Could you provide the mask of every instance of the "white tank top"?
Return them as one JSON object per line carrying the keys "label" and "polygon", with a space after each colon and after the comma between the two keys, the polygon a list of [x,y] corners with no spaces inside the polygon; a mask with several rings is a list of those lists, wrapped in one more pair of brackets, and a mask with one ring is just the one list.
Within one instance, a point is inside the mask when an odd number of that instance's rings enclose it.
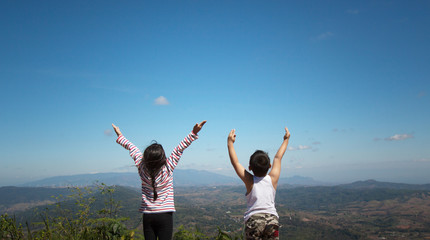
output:
{"label": "white tank top", "polygon": [[276,192],[273,186],[271,178],[268,174],[264,177],[259,177],[253,176],[254,183],[251,192],[246,195],[247,203],[247,210],[244,216],[246,222],[253,214],[262,213],[267,213],[272,214],[279,217],[276,211],[275,204],[275,196]]}

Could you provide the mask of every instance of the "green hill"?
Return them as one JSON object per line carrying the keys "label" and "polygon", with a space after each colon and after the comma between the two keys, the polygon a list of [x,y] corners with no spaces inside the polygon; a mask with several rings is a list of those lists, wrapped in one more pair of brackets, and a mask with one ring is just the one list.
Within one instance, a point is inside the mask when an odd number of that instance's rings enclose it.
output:
{"label": "green hill", "polygon": [[[385,237],[387,239],[423,239],[430,236],[430,192],[426,190],[417,190],[415,186],[403,185],[396,186],[392,185],[388,188],[333,186],[335,187],[279,187],[276,196],[276,205],[282,226],[280,230],[281,238],[298,239],[376,239]],[[175,187],[175,203],[177,211],[174,215],[175,232],[182,225],[189,229],[197,229],[210,236],[215,236],[218,232],[218,228],[233,234],[241,234],[243,223],[243,215],[246,207],[244,186],[223,186],[213,187],[205,186],[195,187]],[[141,231],[141,215],[138,211],[140,200],[140,190],[135,188],[122,187],[116,186],[112,195],[99,193],[94,189],[90,189],[93,193],[82,193],[87,198],[93,198],[95,202],[91,203],[93,216],[98,216],[97,211],[104,208],[111,199],[123,206],[114,213],[118,216],[129,218],[124,222],[128,228]],[[11,203],[14,194],[21,195],[20,202],[31,201],[38,192],[49,191],[61,193],[64,197],[56,199],[59,203],[62,209],[72,215],[79,213],[78,207],[75,203],[77,199],[71,199],[70,194],[65,193],[66,189],[55,189],[23,188],[13,190],[6,200],[0,204]],[[23,223],[27,221],[33,223],[41,221],[41,213],[44,212],[53,217],[60,215],[57,206],[52,204],[15,212],[17,219]],[[40,200],[46,199],[49,194],[47,192]],[[367,182],[374,185],[376,182]]]}

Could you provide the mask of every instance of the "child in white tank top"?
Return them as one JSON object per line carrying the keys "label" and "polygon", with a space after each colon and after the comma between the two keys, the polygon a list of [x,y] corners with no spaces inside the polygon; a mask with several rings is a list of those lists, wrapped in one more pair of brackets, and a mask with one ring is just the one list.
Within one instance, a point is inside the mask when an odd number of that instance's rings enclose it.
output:
{"label": "child in white tank top", "polygon": [[[228,139],[228,149],[231,162],[238,176],[244,183],[246,188],[247,210],[244,217],[245,221],[245,239],[279,239],[279,228],[278,215],[275,206],[275,199],[276,189],[280,174],[282,158],[287,148],[290,136],[288,128],[285,128],[285,133],[282,143],[273,160],[273,167],[270,163],[270,159],[267,153],[260,150],[258,150],[250,157],[249,168],[254,174],[249,173],[239,162],[234,148],[234,144],[236,137],[234,128],[229,134]],[[272,167],[269,174],[266,173]]]}

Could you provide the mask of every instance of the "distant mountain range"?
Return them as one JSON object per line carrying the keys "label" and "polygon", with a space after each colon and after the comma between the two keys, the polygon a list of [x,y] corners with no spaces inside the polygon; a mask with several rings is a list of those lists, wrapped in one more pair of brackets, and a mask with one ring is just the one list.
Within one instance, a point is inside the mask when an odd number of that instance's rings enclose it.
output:
{"label": "distant mountain range", "polygon": [[333,185],[331,184],[315,180],[314,179],[310,177],[306,177],[300,176],[294,175],[296,176],[290,177],[280,178],[278,182],[280,184],[285,184],[297,186],[324,186]]}
{"label": "distant mountain range", "polygon": [[430,184],[411,184],[399,183],[385,182],[381,182],[371,179],[369,180],[362,181],[358,181],[348,184],[344,184],[338,185],[339,187],[353,189],[373,189],[377,188],[394,189],[399,189],[420,190],[430,190]]}
{"label": "distant mountain range", "polygon": [[[140,179],[137,173],[99,173],[95,174],[84,174],[65,176],[60,176],[52,177],[19,185],[21,187],[58,187],[81,186],[86,186],[93,185],[98,182],[108,185],[116,185],[136,188],[140,188]],[[214,173],[208,171],[187,169],[186,170],[176,169],[174,173],[174,182],[175,186],[185,187],[190,186],[209,186],[232,185],[242,185],[241,180],[237,177],[232,177]],[[336,185],[339,187],[353,189],[369,189],[378,188],[399,189],[430,190],[430,184],[409,184],[401,183],[381,182],[374,180],[366,180],[364,181],[359,181],[347,184]],[[279,184],[292,187],[303,186],[332,186],[334,185],[318,181],[310,177],[296,176],[279,179]]]}
{"label": "distant mountain range", "polygon": [[[95,174],[84,174],[65,176],[57,176],[26,183],[18,186],[25,187],[56,187],[79,186],[86,186],[95,184],[97,182],[109,185],[119,185],[140,188],[140,179],[137,173],[97,173]],[[176,169],[174,173],[174,182],[175,186],[206,186],[229,185],[238,185],[242,184],[241,180],[237,177],[231,177],[214,173],[208,171],[187,169],[188,170]],[[294,177],[280,178],[279,184],[297,185],[304,186],[317,186],[328,185],[328,184],[314,180],[314,178],[298,176],[292,176]]]}

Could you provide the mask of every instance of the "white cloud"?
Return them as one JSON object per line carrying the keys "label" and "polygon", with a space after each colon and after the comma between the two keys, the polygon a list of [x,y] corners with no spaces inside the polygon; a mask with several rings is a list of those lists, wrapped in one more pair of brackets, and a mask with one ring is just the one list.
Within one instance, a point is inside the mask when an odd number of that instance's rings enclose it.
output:
{"label": "white cloud", "polygon": [[321,33],[321,34],[317,36],[317,40],[323,40],[328,38],[334,35],[332,34],[334,33],[327,31],[329,32]]}
{"label": "white cloud", "polygon": [[395,134],[395,135],[384,139],[387,141],[396,141],[403,140],[411,138],[413,138],[413,135],[409,134]]}
{"label": "white cloud", "polygon": [[305,150],[312,149],[312,147],[307,145],[300,145],[296,147],[288,147],[288,150],[292,151],[301,150]]}
{"label": "white cloud", "polygon": [[157,106],[158,105],[169,105],[169,101],[163,96],[161,96],[157,98],[154,100],[154,102]]}
{"label": "white cloud", "polygon": [[301,165],[292,166],[288,165],[284,168],[289,169],[301,169],[304,167]]}

